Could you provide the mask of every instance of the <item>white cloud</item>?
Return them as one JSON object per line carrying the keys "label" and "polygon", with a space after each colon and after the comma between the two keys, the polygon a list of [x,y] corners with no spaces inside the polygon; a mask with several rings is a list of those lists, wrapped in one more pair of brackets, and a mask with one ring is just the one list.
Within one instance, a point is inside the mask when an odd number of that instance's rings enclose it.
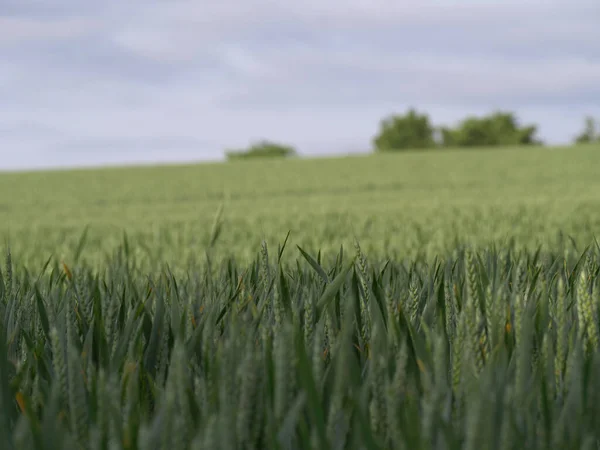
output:
{"label": "white cloud", "polygon": [[268,81],[246,78],[244,85],[234,86],[219,97],[224,108],[254,110],[307,108],[317,104],[319,108],[343,105],[349,108],[363,108],[368,105],[379,105],[391,102],[416,105],[437,104],[456,107],[465,106],[492,109],[496,108],[519,109],[530,107],[560,107],[566,104],[579,108],[583,106],[597,104],[600,97],[600,61],[589,61],[580,57],[563,57],[541,61],[527,60],[508,60],[497,57],[456,57],[414,52],[398,53],[384,50],[374,54],[365,49],[325,54],[307,48],[293,52],[277,51],[261,55],[263,64],[278,69],[279,76]]}
{"label": "white cloud", "polygon": [[73,38],[79,36],[92,32],[99,27],[100,23],[92,18],[78,17],[59,18],[50,20],[46,19],[20,17],[4,17],[0,16],[0,47],[35,41]]}
{"label": "white cloud", "polygon": [[576,133],[585,113],[600,113],[600,46],[600,4],[595,1],[525,1],[425,0],[418,3],[387,0],[343,0],[291,2],[280,0],[209,0],[141,1],[95,3],[61,0],[51,3],[28,0],[5,0],[6,16],[0,16],[0,149],[14,149],[0,164],[24,164],[33,160],[83,164],[119,160],[146,160],[166,158],[213,158],[225,148],[246,145],[249,141],[267,137],[297,144],[304,153],[367,150],[380,118],[391,112],[414,106],[430,113],[435,123],[449,123],[471,113],[481,114],[498,107],[515,110],[524,122],[539,122],[542,136],[552,142],[566,142]]}

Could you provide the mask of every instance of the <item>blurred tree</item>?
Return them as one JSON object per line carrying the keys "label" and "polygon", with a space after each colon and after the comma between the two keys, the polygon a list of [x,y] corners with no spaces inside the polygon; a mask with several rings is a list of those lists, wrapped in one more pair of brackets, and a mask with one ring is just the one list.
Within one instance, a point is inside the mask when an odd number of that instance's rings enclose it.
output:
{"label": "blurred tree", "polygon": [[575,139],[575,143],[580,144],[585,143],[600,142],[600,131],[596,127],[596,123],[593,117],[589,116],[585,118],[585,122],[584,131],[579,135]]}
{"label": "blurred tree", "polygon": [[379,134],[372,140],[376,151],[381,152],[394,151],[412,149],[419,149],[435,147],[435,143],[433,134],[434,130],[427,115],[419,113],[411,108],[405,115],[392,115],[384,119],[380,123],[380,129]]}
{"label": "blurred tree", "polygon": [[446,147],[501,146],[504,145],[530,145],[541,144],[541,142],[534,137],[537,131],[537,126],[520,127],[514,113],[498,111],[483,117],[469,117],[465,119],[454,129],[444,127],[441,129],[442,141],[442,145]]}
{"label": "blurred tree", "polygon": [[291,146],[285,145],[265,140],[252,144],[247,150],[238,150],[226,151],[225,153],[228,160],[258,158],[262,158],[266,157],[270,158],[274,157],[283,158],[296,155],[296,150]]}

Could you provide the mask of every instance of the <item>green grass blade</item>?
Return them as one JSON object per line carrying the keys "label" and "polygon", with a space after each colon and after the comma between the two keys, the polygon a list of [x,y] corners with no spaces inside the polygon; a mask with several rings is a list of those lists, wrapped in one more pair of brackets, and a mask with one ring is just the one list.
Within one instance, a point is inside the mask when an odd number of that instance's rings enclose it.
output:
{"label": "green grass blade", "polygon": [[329,280],[326,272],[316,260],[306,252],[299,246],[297,245],[298,249],[302,255],[308,262],[315,271],[327,285],[328,282],[329,284]]}

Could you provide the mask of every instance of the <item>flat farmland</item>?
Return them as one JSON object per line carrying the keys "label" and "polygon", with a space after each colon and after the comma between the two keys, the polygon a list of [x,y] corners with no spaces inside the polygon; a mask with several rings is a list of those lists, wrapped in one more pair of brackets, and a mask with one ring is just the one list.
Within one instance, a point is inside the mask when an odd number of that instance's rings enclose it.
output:
{"label": "flat farmland", "polygon": [[581,245],[587,245],[600,228],[600,146],[580,147],[419,152],[329,159],[266,160],[175,166],[13,173],[0,173],[0,234],[22,264],[42,264],[50,255],[69,260],[85,228],[89,227],[83,260],[98,261],[122,243],[125,231],[131,247],[146,261],[167,261],[178,266],[203,258],[218,209],[222,206],[221,231],[213,250],[214,258],[234,257],[239,261],[253,260],[263,239],[276,247],[290,230],[289,242],[312,251],[335,254],[341,245],[351,245],[355,236],[368,254],[396,258],[431,257],[454,249],[457,243],[505,245],[509,241],[527,248],[561,246],[569,236]]}

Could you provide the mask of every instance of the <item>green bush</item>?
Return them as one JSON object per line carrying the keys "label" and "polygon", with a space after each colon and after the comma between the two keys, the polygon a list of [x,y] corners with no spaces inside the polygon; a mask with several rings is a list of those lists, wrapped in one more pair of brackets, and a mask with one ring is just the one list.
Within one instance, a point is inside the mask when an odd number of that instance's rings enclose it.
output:
{"label": "green bush", "polygon": [[255,143],[245,150],[240,150],[226,151],[226,156],[228,160],[234,160],[258,158],[283,158],[292,156],[296,154],[295,149],[291,146],[280,144],[265,140]]}
{"label": "green bush", "polygon": [[372,140],[376,151],[383,152],[412,149],[421,149],[435,147],[435,142],[433,136],[434,130],[427,115],[418,113],[415,109],[409,109],[407,113],[403,115],[392,115],[386,118],[381,121],[379,134]]}
{"label": "green bush", "polygon": [[520,127],[514,114],[507,112],[496,112],[485,117],[469,117],[462,121],[455,129],[444,127],[441,128],[442,140],[443,147],[475,147],[498,146],[531,145],[541,144],[535,137],[537,130],[537,126],[532,126]]}
{"label": "green bush", "polygon": [[591,143],[600,142],[600,129],[598,129],[597,125],[593,117],[588,116],[585,120],[585,124],[584,131],[575,138],[575,143],[578,144]]}
{"label": "green bush", "polygon": [[[426,114],[421,114],[411,108],[405,115],[392,115],[381,121],[379,134],[372,140],[376,151],[385,152],[412,149],[423,149],[439,147],[477,147],[498,146],[537,145],[542,143],[535,137],[537,130],[536,126],[520,126],[514,114],[509,112],[497,112],[481,117],[467,117],[456,128],[444,127],[437,128],[432,125],[429,118]],[[435,138],[438,131],[439,139]]]}

